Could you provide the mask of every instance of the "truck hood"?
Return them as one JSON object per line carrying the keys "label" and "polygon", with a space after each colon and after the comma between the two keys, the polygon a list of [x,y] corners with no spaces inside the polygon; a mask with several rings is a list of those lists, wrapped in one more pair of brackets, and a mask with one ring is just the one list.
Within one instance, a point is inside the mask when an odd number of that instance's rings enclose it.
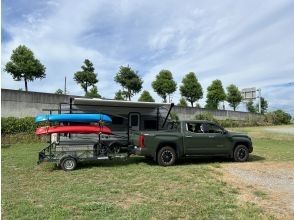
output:
{"label": "truck hood", "polygon": [[251,139],[247,134],[238,132],[229,132],[229,135],[232,137],[242,137],[246,138]]}

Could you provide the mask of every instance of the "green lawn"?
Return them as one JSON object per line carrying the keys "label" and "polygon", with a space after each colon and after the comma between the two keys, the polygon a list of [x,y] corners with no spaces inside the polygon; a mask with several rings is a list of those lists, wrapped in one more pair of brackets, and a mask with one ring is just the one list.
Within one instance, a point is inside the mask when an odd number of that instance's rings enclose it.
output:
{"label": "green lawn", "polygon": [[[163,168],[146,162],[143,158],[134,157],[127,161],[107,161],[80,165],[78,169],[72,172],[65,172],[57,168],[52,164],[36,164],[38,151],[42,149],[43,144],[16,144],[6,148],[2,148],[2,219],[9,219],[107,219],[176,219],[180,218],[191,219],[245,219],[272,218],[269,215],[251,203],[241,203],[237,201],[238,190],[229,186],[215,177],[221,174],[217,171],[222,161],[229,162],[224,159],[198,159],[181,162],[176,166]],[[282,160],[287,161],[294,159],[294,150],[293,139],[281,141],[274,138],[269,139],[254,137],[254,154],[250,161]]]}

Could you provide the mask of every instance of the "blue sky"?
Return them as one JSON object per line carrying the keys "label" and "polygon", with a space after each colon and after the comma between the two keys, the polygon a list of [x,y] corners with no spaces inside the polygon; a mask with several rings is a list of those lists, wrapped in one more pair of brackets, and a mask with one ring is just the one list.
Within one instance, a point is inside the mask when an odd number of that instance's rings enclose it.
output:
{"label": "blue sky", "polygon": [[[173,74],[179,86],[184,75],[191,71],[195,72],[205,92],[213,79],[220,79],[225,87],[232,83],[241,88],[256,87],[262,89],[262,95],[269,101],[271,109],[282,108],[294,114],[294,1],[290,0],[268,1],[235,1],[231,0],[217,1],[197,0],[175,1],[171,0],[155,1],[122,0],[118,1],[87,0],[83,1],[71,0],[60,1],[4,0],[2,4],[2,52],[1,57],[2,67],[9,60],[12,50],[21,44],[27,45],[47,68],[46,72],[47,78],[29,83],[29,90],[48,92],[53,92],[63,87],[65,75],[68,81],[68,91],[74,95],[82,95],[84,91],[72,80],[74,72],[78,71],[84,59],[88,58],[93,62],[99,79],[98,88],[101,95],[110,99],[120,87],[112,80],[120,65],[129,65],[138,71],[144,82],[144,89],[149,91],[158,102],[160,98],[152,91],[151,84],[160,69],[169,69]],[[13,81],[11,75],[1,72],[2,88],[18,89],[24,87],[24,83]],[[180,96],[178,90],[173,96],[173,101],[177,103]],[[199,103],[204,106],[205,97]],[[138,94],[132,99],[137,100]],[[243,109],[242,104],[239,109]]]}

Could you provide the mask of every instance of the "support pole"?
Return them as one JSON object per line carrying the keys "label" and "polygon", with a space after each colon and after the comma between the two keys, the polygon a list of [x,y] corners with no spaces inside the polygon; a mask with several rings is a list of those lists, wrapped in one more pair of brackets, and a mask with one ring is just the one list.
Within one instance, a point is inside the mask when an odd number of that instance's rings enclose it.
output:
{"label": "support pole", "polygon": [[64,95],[68,94],[67,93],[66,88],[66,76],[65,78],[64,91]]}
{"label": "support pole", "polygon": [[259,112],[261,115],[261,89],[259,89],[261,88],[257,89],[259,96]]}

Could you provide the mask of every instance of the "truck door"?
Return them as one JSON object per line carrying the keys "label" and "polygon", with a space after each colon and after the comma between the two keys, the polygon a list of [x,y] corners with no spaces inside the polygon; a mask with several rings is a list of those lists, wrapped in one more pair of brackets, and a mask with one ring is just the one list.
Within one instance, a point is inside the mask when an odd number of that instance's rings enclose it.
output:
{"label": "truck door", "polygon": [[139,131],[140,129],[140,114],[138,113],[129,113],[129,128],[130,130]]}
{"label": "truck door", "polygon": [[209,139],[208,143],[207,144],[210,149],[212,149],[213,152],[211,153],[216,154],[223,154],[228,153],[229,149],[231,144],[227,134],[222,133],[224,132],[222,128],[217,125],[213,123],[207,123],[207,132]]}
{"label": "truck door", "polygon": [[208,149],[207,145],[208,135],[201,130],[202,123],[188,122],[184,125],[183,135],[184,133],[183,140],[186,155],[191,155],[206,154],[208,150]]}
{"label": "truck door", "polygon": [[190,122],[192,123],[186,122],[186,128],[184,131],[184,141],[183,141],[185,149],[185,155],[210,155],[223,154],[228,151],[229,141],[226,135],[222,134],[222,129],[216,125],[211,123],[198,123]]}

